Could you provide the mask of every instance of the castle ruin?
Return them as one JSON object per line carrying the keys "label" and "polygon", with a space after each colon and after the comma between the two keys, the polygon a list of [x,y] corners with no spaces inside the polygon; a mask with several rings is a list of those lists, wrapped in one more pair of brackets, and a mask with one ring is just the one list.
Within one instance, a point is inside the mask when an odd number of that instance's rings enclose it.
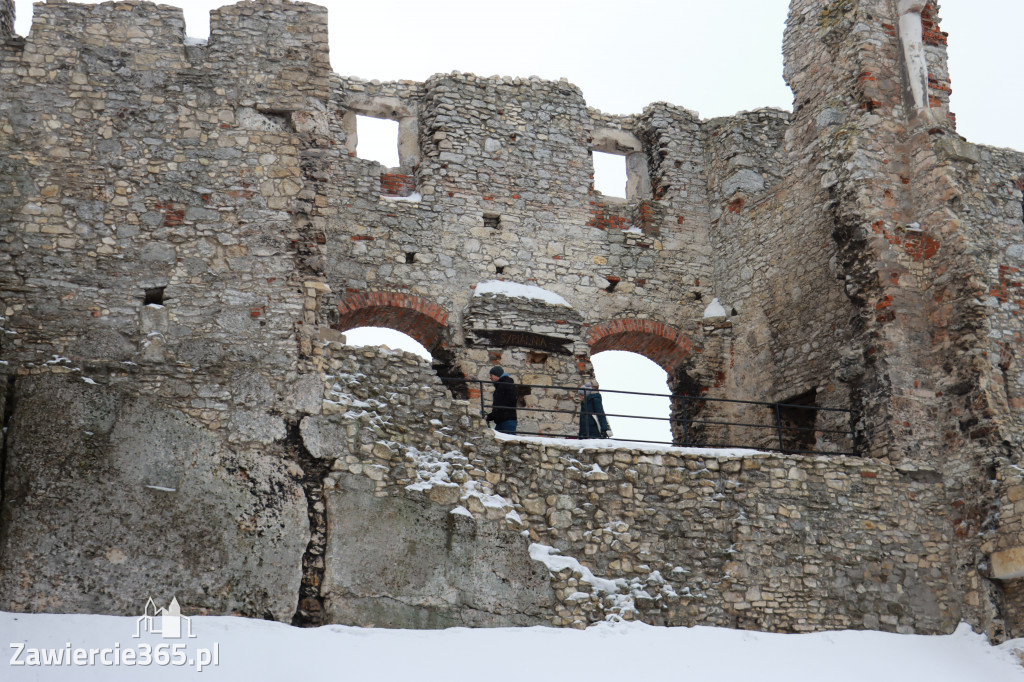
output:
{"label": "castle ruin", "polygon": [[[784,41],[785,77],[794,94],[794,111],[760,110],[705,121],[676,104],[656,103],[629,117],[599,113],[567,82],[440,73],[423,82],[364,82],[330,72],[325,7],[282,0],[250,0],[212,11],[209,42],[186,44],[181,10],[143,2],[37,4],[29,37],[12,35],[13,1],[0,0],[0,407],[4,427],[0,521],[0,608],[14,611],[134,614],[147,595],[174,596],[191,612],[263,617],[292,622],[418,627],[548,624],[580,627],[610,617],[785,631],[862,628],[924,633],[950,632],[962,620],[996,638],[1024,635],[1024,371],[1021,366],[1024,153],[970,144],[956,133],[937,3],[930,0],[792,0]],[[816,457],[779,452],[740,457],[702,449],[636,450],[495,437],[472,408],[478,394],[439,377],[483,378],[498,363],[525,384],[576,385],[593,374],[589,356],[607,349],[639,352],[665,368],[674,391],[735,400],[795,402],[853,412],[850,443],[818,437]],[[400,166],[390,169],[354,155],[359,114],[398,121]],[[367,324],[402,330],[430,350],[435,366],[403,354],[341,344],[344,331]],[[593,151],[624,155],[630,182],[625,200],[605,197],[593,189]],[[509,296],[487,285],[497,279],[537,288],[556,298]],[[537,392],[523,404],[558,409],[572,396]],[[704,315],[714,297],[725,305],[725,317]],[[767,419],[751,409],[734,421]]]}

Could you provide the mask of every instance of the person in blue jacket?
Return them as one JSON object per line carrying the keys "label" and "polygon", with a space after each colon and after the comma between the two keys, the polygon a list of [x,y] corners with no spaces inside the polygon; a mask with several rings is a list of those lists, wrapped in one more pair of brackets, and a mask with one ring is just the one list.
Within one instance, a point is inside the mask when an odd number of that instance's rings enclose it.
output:
{"label": "person in blue jacket", "polygon": [[598,391],[599,385],[595,380],[584,384],[579,390],[581,398],[580,414],[579,439],[585,439],[608,438],[612,436],[604,411],[602,399]]}
{"label": "person in blue jacket", "polygon": [[518,394],[513,379],[499,366],[494,366],[490,371],[490,379],[494,386],[494,392],[492,402],[492,411],[486,415],[486,422],[494,422],[496,431],[514,435],[517,428],[517,414],[516,407],[518,399]]}

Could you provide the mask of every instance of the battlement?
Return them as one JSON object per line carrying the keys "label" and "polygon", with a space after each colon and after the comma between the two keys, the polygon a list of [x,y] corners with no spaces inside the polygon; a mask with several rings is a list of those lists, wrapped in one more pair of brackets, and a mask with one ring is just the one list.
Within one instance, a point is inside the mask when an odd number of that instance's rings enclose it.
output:
{"label": "battlement", "polygon": [[100,80],[159,76],[170,87],[196,83],[198,77],[217,84],[222,94],[242,104],[271,112],[300,109],[308,98],[326,102],[330,91],[329,49],[327,42],[327,8],[317,5],[274,0],[243,2],[211,11],[211,36],[205,45],[186,45],[184,17],[180,8],[146,2],[113,2],[94,5],[67,3],[47,3],[36,6],[31,32],[24,45],[21,62],[30,68],[70,68]]}
{"label": "battlement", "polygon": [[14,5],[13,0],[0,0],[0,40],[5,40],[13,34],[14,12]]}

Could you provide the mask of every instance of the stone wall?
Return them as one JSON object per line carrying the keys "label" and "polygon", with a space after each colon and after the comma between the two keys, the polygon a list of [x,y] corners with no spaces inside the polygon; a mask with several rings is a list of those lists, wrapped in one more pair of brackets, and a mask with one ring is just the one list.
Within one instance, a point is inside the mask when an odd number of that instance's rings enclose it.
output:
{"label": "stone wall", "polygon": [[[30,37],[11,41],[0,3],[0,314],[4,426],[0,577],[10,609],[133,611],[120,583],[142,590],[147,569],[198,609],[315,622],[443,624],[584,623],[609,616],[796,630],[850,626],[941,632],[961,618],[999,637],[1020,629],[1018,475],[1022,434],[1019,306],[1021,154],[972,146],[955,133],[943,35],[935,2],[793,0],[783,47],[795,111],[760,110],[705,122],[680,106],[658,102],[631,116],[590,110],[578,88],[564,81],[438,73],[424,82],[366,82],[329,73],[325,8],[280,0],[251,0],[213,12],[209,42],[186,46],[181,10],[147,3],[38,5]],[[673,390],[706,398],[788,401],[786,450],[857,451],[866,460],[764,454],[740,459],[703,452],[654,454],[493,440],[478,419],[476,386],[444,391],[437,374],[481,379],[499,363],[522,383],[574,386],[593,375],[590,355],[606,350],[637,351],[665,368]],[[397,571],[391,593],[366,582],[391,555],[371,552],[358,570],[344,565],[379,512],[411,543],[421,518],[434,572]],[[340,332],[366,324],[406,331],[432,351],[435,366],[337,347]],[[386,168],[357,156],[358,114],[397,120],[399,167]],[[199,505],[230,551],[195,553],[158,533]],[[607,198],[592,188],[594,151],[621,154],[630,172],[626,199]],[[498,584],[459,579],[492,563],[527,598],[497,604]],[[93,521],[100,502],[122,488],[130,491],[113,512],[132,537],[123,547],[111,541],[113,520]],[[770,411],[710,404],[701,415],[770,426]],[[699,443],[766,438],[712,423],[686,435]],[[523,392],[521,405],[571,409],[571,395]],[[853,441],[843,412],[801,421],[801,405],[851,409]],[[547,433],[572,427],[567,418],[529,425]],[[174,500],[148,515],[158,494]],[[715,297],[726,312],[704,316]]]}
{"label": "stone wall", "polygon": [[991,503],[985,511],[986,534],[983,549],[988,556],[985,571],[997,580],[1010,623],[1009,634],[1019,637],[1024,606],[1021,589],[1024,564],[1024,507],[1021,503],[1024,488],[1019,467],[1024,435],[1019,427],[1024,411],[1024,372],[1021,367],[1022,322],[1019,289],[1023,252],[1020,246],[1024,231],[1021,191],[1024,156],[1018,152],[957,143],[942,146],[940,153],[955,164],[958,181],[967,187],[988,189],[984,194],[976,190],[964,193],[962,214],[968,216],[963,226],[978,261],[975,286],[984,292],[986,348],[977,360],[979,373],[984,377],[986,420],[972,425],[978,436],[990,436],[1001,451],[989,463],[988,476],[981,483],[987,487]]}
{"label": "stone wall", "polygon": [[[465,407],[446,398],[425,360],[407,354],[331,345],[324,414],[303,419],[302,436],[313,456],[332,462],[324,484],[327,521],[324,591],[327,613],[334,622],[391,624],[494,623],[495,609],[469,608],[467,621],[448,613],[452,601],[473,604],[482,597],[452,577],[446,601],[431,587],[435,579],[409,577],[405,554],[425,555],[451,545],[431,535],[453,524],[477,524],[477,543],[493,543],[496,524],[511,533],[502,550],[547,565],[550,583],[547,594],[504,557],[488,563],[530,597],[515,600],[526,612],[498,617],[579,626],[612,617],[675,625],[709,624],[780,631],[868,628],[907,632],[945,632],[965,617],[944,569],[951,557],[952,527],[944,513],[945,490],[938,475],[857,458],[813,458],[676,448],[649,452],[544,439],[512,439],[491,435],[472,411],[452,422]],[[385,542],[357,510],[376,507],[400,541]],[[447,571],[445,559],[427,559],[427,573]],[[407,536],[409,523],[423,524],[414,541]],[[380,584],[403,586],[397,598]],[[373,570],[392,577],[375,581]]]}
{"label": "stone wall", "polygon": [[[545,288],[563,297],[583,317],[581,331],[611,318],[633,317],[658,319],[690,337],[699,335],[703,304],[679,286],[701,281],[693,265],[708,256],[706,247],[687,261],[685,277],[677,254],[694,250],[683,217],[667,197],[658,205],[603,200],[592,193],[591,141],[596,130],[622,129],[632,123],[588,111],[578,89],[569,84],[526,79],[483,78],[457,73],[436,76],[420,86],[342,81],[347,93],[336,101],[339,107],[356,97],[365,110],[366,100],[393,101],[404,111],[417,112],[421,160],[415,174],[417,201],[405,201],[381,195],[376,178],[403,169],[383,169],[377,163],[348,156],[339,158],[327,206],[345,206],[328,219],[327,276],[335,292],[325,322],[342,331],[354,323],[348,316],[331,317],[335,302],[366,291],[406,292],[441,306],[447,322],[426,344],[431,350],[454,351],[459,369],[469,376],[486,379],[486,370],[498,361],[516,374],[537,372],[514,347],[489,346],[501,357],[476,353],[464,320],[477,283],[499,279]],[[583,376],[590,372],[584,334],[580,333],[572,352],[584,363]],[[572,373],[576,385],[582,372],[571,365],[545,369],[550,374]],[[384,326],[398,326],[381,310]],[[653,129],[637,136],[653,139],[659,132]],[[692,147],[679,149],[682,154],[700,151]],[[674,189],[685,196],[686,185]]]}

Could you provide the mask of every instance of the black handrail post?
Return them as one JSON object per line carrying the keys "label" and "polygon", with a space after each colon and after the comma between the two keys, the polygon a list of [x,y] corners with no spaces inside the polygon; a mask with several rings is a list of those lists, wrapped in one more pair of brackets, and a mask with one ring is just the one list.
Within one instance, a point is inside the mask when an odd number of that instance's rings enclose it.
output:
{"label": "black handrail post", "polygon": [[480,414],[481,418],[486,418],[486,415],[484,399],[484,384],[482,380],[474,380],[479,384],[480,404]]}
{"label": "black handrail post", "polygon": [[686,405],[686,397],[684,394],[681,398],[682,412],[683,438],[683,447],[689,447],[689,424],[688,413]]}
{"label": "black handrail post", "polygon": [[861,456],[858,451],[855,433],[854,412],[851,410],[848,415],[849,435],[851,440],[850,443],[850,451],[855,456]]}
{"label": "black handrail post", "polygon": [[783,434],[782,427],[781,410],[779,402],[774,404],[775,412],[777,432],[779,441],[779,452],[785,453]]}

